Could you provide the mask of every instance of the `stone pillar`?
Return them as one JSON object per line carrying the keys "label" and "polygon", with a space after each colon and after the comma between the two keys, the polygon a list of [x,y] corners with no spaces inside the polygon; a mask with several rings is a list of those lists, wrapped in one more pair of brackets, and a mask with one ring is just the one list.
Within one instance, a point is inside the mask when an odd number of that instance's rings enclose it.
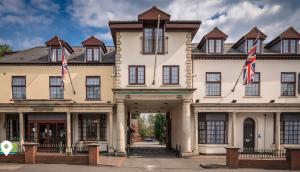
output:
{"label": "stone pillar", "polygon": [[239,163],[238,159],[239,153],[239,148],[233,147],[226,147],[226,164],[228,168],[235,168],[233,169],[239,168]]}
{"label": "stone pillar", "polygon": [[66,152],[70,154],[72,153],[71,148],[71,116],[70,112],[67,112],[67,145]]}
{"label": "stone pillar", "polygon": [[125,132],[126,128],[125,123],[125,109],[124,100],[117,100],[117,143],[116,152],[116,156],[124,156],[126,155],[125,146],[126,148],[125,141]]}
{"label": "stone pillar", "polygon": [[190,100],[183,100],[182,109],[182,131],[181,144],[182,142],[181,149],[181,156],[184,157],[192,156],[192,150],[191,131],[191,117],[190,104]]}
{"label": "stone pillar", "polygon": [[23,149],[24,139],[24,116],[22,112],[19,112],[19,128],[20,134],[19,138],[20,144],[20,151],[23,152],[24,148]]}
{"label": "stone pillar", "polygon": [[114,113],[110,112],[108,114],[108,122],[109,130],[108,134],[109,138],[109,153],[113,153],[113,114]]}
{"label": "stone pillar", "polygon": [[78,139],[78,114],[76,113],[74,113],[73,116],[74,117],[73,122],[73,142],[74,144],[77,143]]}
{"label": "stone pillar", "polygon": [[276,122],[275,126],[276,124],[275,131],[275,146],[277,150],[280,150],[280,114],[282,113],[278,112],[276,114],[276,121],[274,122]]}
{"label": "stone pillar", "polygon": [[97,166],[99,161],[99,144],[89,144],[87,145],[88,147],[89,161],[89,165],[92,166]]}
{"label": "stone pillar", "polygon": [[198,112],[195,112],[194,115],[194,155],[199,155],[198,140]]}
{"label": "stone pillar", "polygon": [[25,164],[35,164],[36,156],[37,149],[38,143],[26,143],[24,144],[25,150]]}
{"label": "stone pillar", "polygon": [[231,145],[232,147],[236,147],[236,112],[232,112],[231,114],[232,120],[232,127],[231,125],[232,129],[231,132],[232,130],[231,137]]}

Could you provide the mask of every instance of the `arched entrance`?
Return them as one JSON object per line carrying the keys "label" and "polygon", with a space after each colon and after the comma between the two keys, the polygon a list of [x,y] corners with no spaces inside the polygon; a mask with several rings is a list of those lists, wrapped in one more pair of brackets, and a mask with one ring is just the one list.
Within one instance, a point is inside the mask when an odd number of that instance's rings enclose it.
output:
{"label": "arched entrance", "polygon": [[251,118],[247,118],[244,120],[243,129],[244,136],[243,139],[243,148],[247,150],[253,150],[255,147],[255,121]]}

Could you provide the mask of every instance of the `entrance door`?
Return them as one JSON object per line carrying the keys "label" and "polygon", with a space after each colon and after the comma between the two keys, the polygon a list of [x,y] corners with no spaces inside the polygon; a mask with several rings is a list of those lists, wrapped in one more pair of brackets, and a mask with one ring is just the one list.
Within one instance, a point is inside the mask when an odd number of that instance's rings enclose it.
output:
{"label": "entrance door", "polygon": [[255,121],[251,118],[247,118],[246,120],[245,118],[244,125],[244,139],[243,148],[247,150],[254,150],[255,144]]}

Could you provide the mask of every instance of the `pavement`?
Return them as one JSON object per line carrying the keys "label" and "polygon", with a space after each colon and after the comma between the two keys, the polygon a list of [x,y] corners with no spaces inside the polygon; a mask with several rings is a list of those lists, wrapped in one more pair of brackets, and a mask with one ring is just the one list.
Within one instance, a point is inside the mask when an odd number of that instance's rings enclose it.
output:
{"label": "pavement", "polygon": [[[165,149],[163,145],[156,145],[159,143],[155,143],[155,145],[151,145],[150,143],[138,143],[137,145],[133,145],[133,151],[130,157],[126,158],[118,157],[100,157],[100,163],[103,163],[98,166],[76,165],[52,164],[37,164],[33,165],[15,164],[0,164],[0,172],[5,172],[9,171],[16,172],[56,172],[60,171],[67,172],[78,172],[82,171],[87,172],[97,172],[101,171],[106,172],[146,172],[150,171],[161,172],[190,172],[201,171],[205,172],[208,171],[212,172],[216,171],[225,172],[229,171],[256,172],[270,172],[274,170],[254,169],[230,169],[226,168],[225,163],[225,156],[199,156],[191,158],[177,158],[175,152],[169,151]],[[204,166],[210,166],[214,168],[208,169]],[[276,172],[280,172],[283,170],[276,170]]]}

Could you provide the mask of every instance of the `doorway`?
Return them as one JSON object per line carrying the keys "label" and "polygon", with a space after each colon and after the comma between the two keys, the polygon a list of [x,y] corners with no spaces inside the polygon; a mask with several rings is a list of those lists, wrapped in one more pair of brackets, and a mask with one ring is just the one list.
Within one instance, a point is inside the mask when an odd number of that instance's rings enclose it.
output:
{"label": "doorway", "polygon": [[244,121],[244,130],[243,134],[244,132],[243,144],[243,148],[246,150],[254,150],[255,146],[255,121],[251,118],[246,118]]}

